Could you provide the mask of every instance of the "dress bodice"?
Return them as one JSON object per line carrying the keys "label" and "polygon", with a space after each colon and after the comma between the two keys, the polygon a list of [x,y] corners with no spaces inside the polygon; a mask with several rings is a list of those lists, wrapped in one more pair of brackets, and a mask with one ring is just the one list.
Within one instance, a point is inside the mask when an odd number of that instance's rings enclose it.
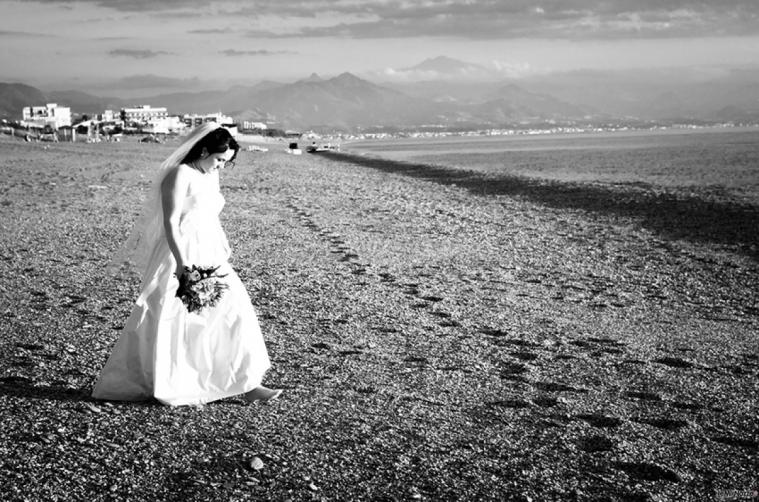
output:
{"label": "dress bodice", "polygon": [[182,213],[183,216],[189,213],[194,212],[206,213],[214,216],[218,216],[222,209],[225,203],[224,198],[220,192],[216,190],[204,190],[190,194],[185,198]]}
{"label": "dress bodice", "polygon": [[230,251],[227,239],[220,222],[219,215],[225,203],[224,196],[216,189],[206,187],[200,191],[189,194],[184,200],[179,226],[181,237],[181,244],[185,250],[185,257],[197,265],[218,265],[225,262],[230,257]]}

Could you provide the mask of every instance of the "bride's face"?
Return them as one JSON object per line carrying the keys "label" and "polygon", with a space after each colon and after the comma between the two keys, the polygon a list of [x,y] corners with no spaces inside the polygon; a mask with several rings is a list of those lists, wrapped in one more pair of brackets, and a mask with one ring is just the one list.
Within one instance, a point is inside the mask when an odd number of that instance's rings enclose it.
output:
{"label": "bride's face", "polygon": [[206,173],[217,171],[223,169],[227,163],[231,160],[235,153],[233,149],[228,149],[227,151],[219,153],[209,153],[204,149],[200,159],[196,161],[196,165],[202,169]]}

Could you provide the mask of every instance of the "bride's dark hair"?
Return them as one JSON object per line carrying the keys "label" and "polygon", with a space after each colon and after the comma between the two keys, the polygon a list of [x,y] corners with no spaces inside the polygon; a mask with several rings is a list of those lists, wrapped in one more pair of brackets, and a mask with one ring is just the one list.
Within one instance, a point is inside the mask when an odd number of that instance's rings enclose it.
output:
{"label": "bride's dark hair", "polygon": [[209,133],[194,144],[182,161],[183,165],[201,159],[201,155],[204,147],[209,154],[226,152],[229,149],[234,149],[234,154],[230,160],[235,159],[240,147],[229,131],[223,127],[219,127]]}

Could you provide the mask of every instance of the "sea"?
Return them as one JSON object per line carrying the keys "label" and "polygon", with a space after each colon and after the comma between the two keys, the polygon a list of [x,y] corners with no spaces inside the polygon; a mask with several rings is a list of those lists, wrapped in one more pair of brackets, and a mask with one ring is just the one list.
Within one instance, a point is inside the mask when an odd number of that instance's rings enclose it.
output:
{"label": "sea", "polygon": [[671,129],[548,134],[529,134],[426,137],[379,139],[355,141],[342,144],[344,151],[399,161],[458,169],[481,171],[494,175],[505,174],[548,179],[558,181],[661,187],[695,192],[718,191],[729,198],[745,203],[759,204],[759,128],[720,127],[716,128]]}

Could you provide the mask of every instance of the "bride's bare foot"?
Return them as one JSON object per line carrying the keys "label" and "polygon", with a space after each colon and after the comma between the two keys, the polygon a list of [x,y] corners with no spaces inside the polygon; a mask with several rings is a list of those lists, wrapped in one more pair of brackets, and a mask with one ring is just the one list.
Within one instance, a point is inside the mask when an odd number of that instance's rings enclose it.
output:
{"label": "bride's bare foot", "polygon": [[271,389],[263,386],[259,386],[254,389],[242,395],[244,399],[249,402],[265,402],[273,400],[278,398],[282,393],[282,389]]}

